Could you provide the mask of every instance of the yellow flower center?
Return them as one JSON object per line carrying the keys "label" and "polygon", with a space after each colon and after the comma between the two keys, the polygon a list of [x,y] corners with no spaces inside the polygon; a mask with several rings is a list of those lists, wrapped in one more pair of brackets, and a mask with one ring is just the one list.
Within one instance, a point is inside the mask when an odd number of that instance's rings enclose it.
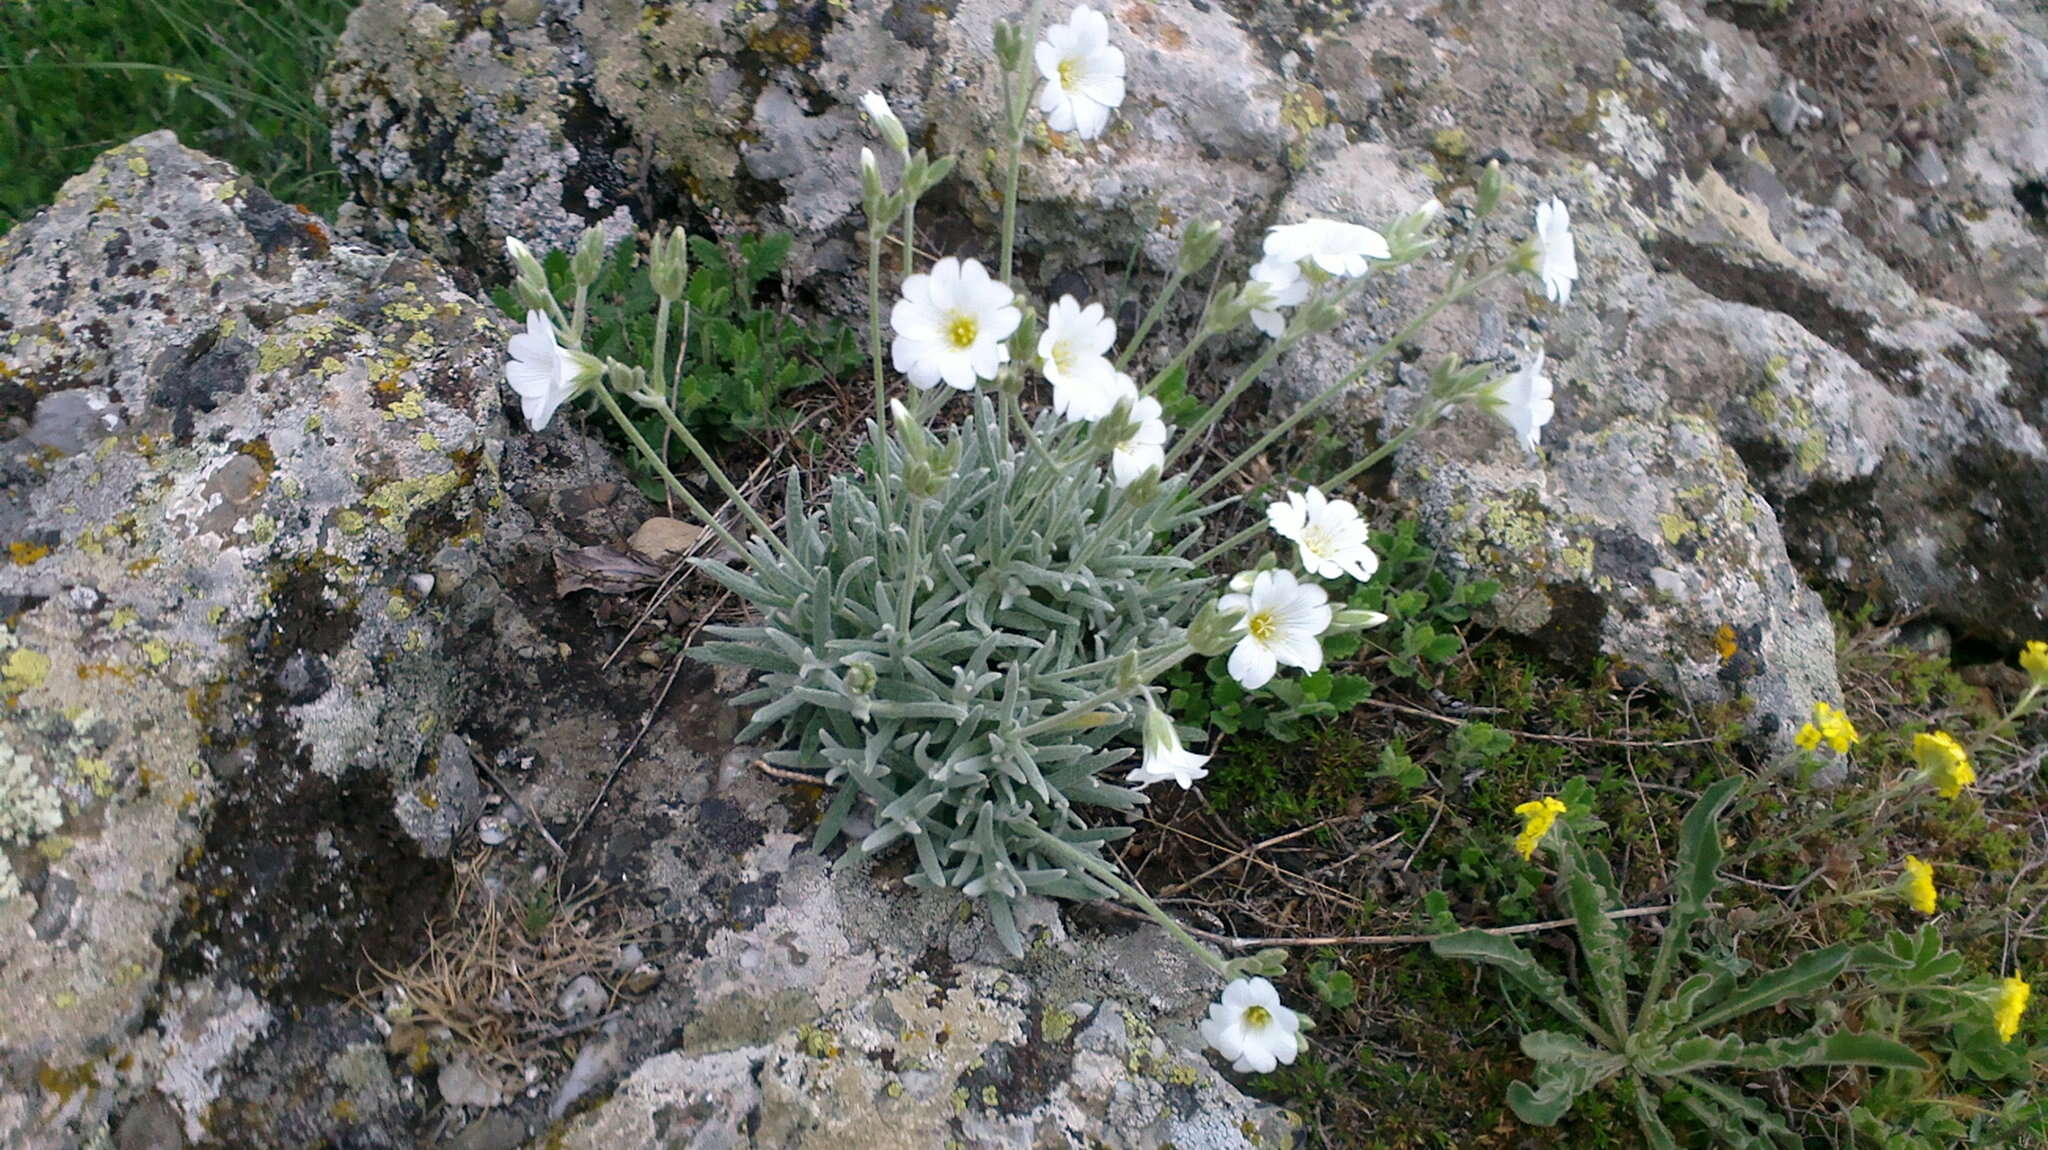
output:
{"label": "yellow flower center", "polygon": [[1249,616],[1246,623],[1247,631],[1250,636],[1261,643],[1269,642],[1278,631],[1278,625],[1271,611],[1262,611]]}
{"label": "yellow flower center", "polygon": [[1271,1022],[1272,1016],[1267,1008],[1257,1005],[1252,1005],[1245,1010],[1244,1018],[1248,1027],[1255,1029],[1263,1028]]}
{"label": "yellow flower center", "polygon": [[1057,73],[1060,86],[1063,90],[1073,88],[1078,80],[1080,61],[1072,58],[1062,60],[1058,66]]}
{"label": "yellow flower center", "polygon": [[947,327],[947,339],[956,350],[967,350],[973,346],[978,336],[978,323],[974,317],[961,315],[955,317]]}

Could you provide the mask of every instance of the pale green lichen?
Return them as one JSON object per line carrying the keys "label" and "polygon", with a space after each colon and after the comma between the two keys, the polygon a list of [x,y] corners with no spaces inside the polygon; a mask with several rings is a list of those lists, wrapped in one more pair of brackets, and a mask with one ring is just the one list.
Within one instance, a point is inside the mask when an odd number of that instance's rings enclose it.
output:
{"label": "pale green lichen", "polygon": [[[36,774],[30,758],[17,752],[6,742],[0,740],[0,845],[28,846],[62,826],[63,816],[60,795]],[[0,853],[0,901],[11,899],[20,893],[17,877],[4,855]]]}

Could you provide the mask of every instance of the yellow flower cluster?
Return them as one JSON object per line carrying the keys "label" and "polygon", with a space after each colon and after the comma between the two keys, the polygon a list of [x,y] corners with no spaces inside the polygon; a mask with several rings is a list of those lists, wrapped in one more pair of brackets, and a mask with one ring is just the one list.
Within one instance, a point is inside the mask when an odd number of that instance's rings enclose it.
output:
{"label": "yellow flower cluster", "polygon": [[1554,825],[1560,815],[1567,811],[1566,805],[1554,797],[1546,796],[1541,799],[1521,804],[1515,808],[1515,814],[1524,819],[1524,825],[1515,842],[1515,849],[1525,859],[1531,858],[1535,849]]}
{"label": "yellow flower cluster", "polygon": [[1903,863],[1905,892],[1908,903],[1915,910],[1924,915],[1933,915],[1937,908],[1937,891],[1934,883],[1932,866],[1909,854]]}
{"label": "yellow flower cluster", "polygon": [[2017,1035],[2020,1022],[2031,996],[2031,986],[2022,978],[2015,974],[2006,978],[2001,983],[1994,1013],[1997,1032],[2002,1042],[2009,1042]]}
{"label": "yellow flower cluster", "polygon": [[1844,713],[1825,702],[1814,703],[1814,720],[1803,725],[1795,736],[1795,742],[1801,749],[1814,750],[1824,741],[1835,753],[1846,753],[1852,745],[1860,742],[1860,735]]}
{"label": "yellow flower cluster", "polygon": [[2021,666],[2029,675],[2037,687],[2048,688],[2048,642],[2034,640],[2025,643],[2019,658]]}
{"label": "yellow flower cluster", "polygon": [[1913,745],[1913,754],[1924,775],[1944,798],[1955,799],[1963,788],[1975,784],[1977,776],[1965,750],[1952,736],[1938,730],[1931,733],[1916,733]]}

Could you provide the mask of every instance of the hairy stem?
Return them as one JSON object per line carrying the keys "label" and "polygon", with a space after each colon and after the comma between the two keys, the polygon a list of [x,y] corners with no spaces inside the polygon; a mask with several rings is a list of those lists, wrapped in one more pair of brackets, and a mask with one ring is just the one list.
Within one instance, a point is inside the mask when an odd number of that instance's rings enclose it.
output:
{"label": "hairy stem", "polygon": [[[664,460],[660,458],[620,405],[607,384],[601,382],[594,389],[599,402],[610,414],[622,431],[647,460],[654,466],[669,488],[701,523],[744,560],[750,558],[750,552],[675,476]],[[776,544],[781,542],[769,536]]]}
{"label": "hairy stem", "polygon": [[1158,922],[1167,933],[1220,977],[1228,974],[1228,966],[1222,957],[1199,942],[1133,882],[1127,880],[1109,863],[1069,844],[1034,824],[1029,824],[1041,849],[1047,854],[1064,863],[1082,869],[1126,899],[1130,904]]}

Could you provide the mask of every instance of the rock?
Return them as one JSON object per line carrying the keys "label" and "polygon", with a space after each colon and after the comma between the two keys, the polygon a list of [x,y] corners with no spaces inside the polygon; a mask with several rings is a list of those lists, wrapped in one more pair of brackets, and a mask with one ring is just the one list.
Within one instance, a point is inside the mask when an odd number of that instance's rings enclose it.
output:
{"label": "rock", "polygon": [[682,555],[695,545],[704,532],[702,528],[666,516],[656,516],[648,519],[634,532],[628,544],[631,551],[655,563],[666,563]]}
{"label": "rock", "polygon": [[488,1075],[476,1067],[473,1061],[465,1057],[458,1056],[442,1066],[437,1076],[436,1085],[444,1101],[450,1106],[488,1109],[498,1106],[504,1099],[504,1087],[494,1076]]}
{"label": "rock", "polygon": [[[1520,192],[1493,243],[1526,233],[1531,203],[1556,194],[1570,204],[1582,277],[1568,305],[1554,308],[1517,285],[1445,319],[1415,342],[1424,365],[1443,353],[1513,365],[1539,342],[1546,348],[1559,409],[1538,456],[1524,455],[1486,418],[1459,413],[1396,458],[1387,514],[1417,515],[1448,560],[1504,582],[1497,621],[1574,657],[1600,650],[1641,667],[1692,701],[1747,702],[1752,732],[1781,751],[1816,699],[1839,700],[1829,622],[1809,583],[1823,581],[2006,645],[2048,630],[2048,416],[2041,316],[2017,310],[2014,285],[1971,282],[1982,267],[2041,266],[2048,244],[2007,189],[2040,178],[2048,141],[2017,112],[2048,97],[2039,67],[2004,68],[1971,99],[1970,135],[1938,146],[1977,162],[1943,191],[1987,205],[1988,218],[1933,217],[1869,183],[1876,205],[1849,217],[1823,207],[1839,187],[1805,162],[1776,166],[1755,133],[1776,93],[1805,105],[1820,100],[1756,36],[1681,5],[1607,10],[1610,20],[1552,0],[1519,0],[1463,13],[1439,32],[1465,47],[1450,54],[1394,10],[1365,14],[1305,69],[1328,84],[1349,85],[1358,53],[1403,61],[1410,96],[1437,113],[1414,123],[1380,117],[1375,142],[1318,141],[1282,203],[1282,218],[1323,211],[1384,225],[1423,172],[1454,182],[1471,178],[1446,151],[1442,123],[1455,123],[1473,153],[1502,152]],[[1424,268],[1383,286],[1358,319],[1283,364],[1288,403],[1328,386],[1432,295],[1441,280]],[[1358,397],[1369,441],[1393,435],[1419,398],[1415,373],[1397,368]],[[2048,60],[2040,37],[1975,4],[2014,62]],[[1625,58],[1626,84],[1589,90],[1560,75],[1570,60]],[[1958,232],[1904,254],[1899,230],[1879,219],[1928,220]],[[1749,140],[1726,151],[1695,151],[1713,139]]]}
{"label": "rock", "polygon": [[[432,911],[444,876],[402,826],[393,793],[409,792],[460,686],[439,655],[440,630],[393,590],[418,561],[473,529],[475,481],[496,449],[482,434],[499,413],[495,320],[427,265],[334,241],[323,223],[161,132],[112,151],[68,184],[53,206],[0,239],[0,379],[37,410],[45,448],[80,447],[22,467],[21,440],[0,451],[0,535],[39,540],[0,570],[0,592],[18,605],[0,645],[8,649],[0,737],[64,803],[30,893],[0,900],[0,1048],[0,1143],[29,1148],[69,1145],[135,1090],[157,1085],[191,1123],[211,1102],[229,1057],[261,1036],[279,987],[345,984],[364,950],[391,958],[389,938],[409,936],[406,903]],[[60,1086],[62,1117],[23,1132],[5,1114],[45,1112],[49,1081],[109,1083],[102,1090]],[[179,967],[177,996],[157,988],[167,959]],[[140,1069],[117,1076],[106,1059]]]}
{"label": "rock", "polygon": [[[395,230],[441,257],[496,270],[505,235],[562,248],[595,219],[617,234],[635,222],[682,219],[685,205],[732,232],[786,229],[796,235],[792,271],[853,266],[860,147],[871,142],[856,110],[863,90],[882,91],[920,145],[978,155],[998,113],[991,52],[993,22],[1015,11],[1006,0],[975,0],[917,12],[868,5],[758,7],[628,0],[508,8],[472,0],[371,0],[352,15],[323,86],[338,162],[366,209],[371,231]],[[1030,249],[1056,267],[1118,262],[1136,248],[1163,269],[1177,246],[1177,221],[1212,218],[1256,228],[1284,184],[1284,146],[1322,114],[1313,93],[1295,93],[1275,72],[1257,42],[1219,7],[1189,0],[1113,9],[1133,93],[1110,133],[1094,143],[1037,134],[1018,190]],[[964,216],[986,229],[997,208],[999,174],[981,162],[961,164],[956,176]]]}
{"label": "rock", "polygon": [[[0,373],[18,399],[94,390],[118,418],[90,449],[20,467],[19,438],[1,449],[0,524],[18,542],[0,580],[14,613],[0,635],[0,715],[10,809],[42,813],[7,825],[23,892],[0,900],[0,1144],[38,1150],[177,1139],[254,1146],[347,1145],[379,1150],[444,1140],[427,1100],[510,1112],[496,1144],[548,1128],[546,1114],[642,1129],[625,1095],[572,1118],[567,1111],[649,1061],[763,1051],[760,1124],[883,1112],[891,1086],[914,1093],[920,1132],[968,1092],[971,1128],[997,1140],[1029,1128],[1046,1144],[1157,1145],[1159,1130],[1214,1131],[1208,1145],[1286,1144],[1290,1125],[1204,1065],[1192,1028],[1214,981],[1154,931],[1071,935],[1050,902],[1019,910],[1035,956],[1018,971],[951,893],[910,891],[856,854],[827,859],[805,849],[818,813],[717,740],[731,718],[716,697],[677,694],[607,794],[605,770],[643,723],[644,694],[607,667],[586,609],[553,596],[547,557],[591,538],[622,539],[646,512],[601,446],[560,433],[507,439],[500,399],[503,322],[422,262],[335,237],[232,171],[155,134],[105,155],[46,212],[0,239]],[[433,936],[476,925],[443,916],[461,833],[482,806],[475,754],[505,766],[542,827],[590,825],[571,855],[534,857],[517,846],[461,860],[493,888],[519,892],[601,876],[648,933],[604,1030],[559,1035],[579,1052],[563,1082],[507,1081],[426,1017],[375,1019],[353,999],[409,965]],[[1077,1000],[1130,1024],[1092,1063],[1064,1004]],[[569,978],[588,989],[621,949],[609,943]],[[953,1048],[927,1073],[912,1059]]]}
{"label": "rock", "polygon": [[586,974],[578,976],[562,989],[556,1000],[557,1009],[563,1018],[570,1021],[596,1015],[604,1009],[610,996],[594,977]]}

